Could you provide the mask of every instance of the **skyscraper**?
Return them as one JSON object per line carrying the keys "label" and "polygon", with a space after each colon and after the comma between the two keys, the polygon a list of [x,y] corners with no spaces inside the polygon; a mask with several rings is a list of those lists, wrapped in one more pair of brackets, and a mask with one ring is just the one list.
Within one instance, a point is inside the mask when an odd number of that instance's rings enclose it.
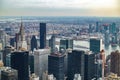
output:
{"label": "skyscraper", "polygon": [[115,31],[115,33],[113,33],[111,44],[111,46],[114,46],[112,47],[117,46],[118,40],[118,35]]}
{"label": "skyscraper", "polygon": [[31,51],[33,51],[33,50],[38,48],[36,36],[34,35],[33,34],[31,41]]}
{"label": "skyscraper", "polygon": [[51,53],[54,53],[55,51],[55,36],[54,33],[51,37],[51,39],[49,41],[50,44],[49,44],[51,48]]}
{"label": "skyscraper", "polygon": [[10,38],[10,44],[13,48],[15,45],[15,38]]}
{"label": "skyscraper", "polygon": [[42,79],[42,76],[43,72],[49,71],[48,70],[48,56],[50,53],[50,49],[37,49],[39,50],[35,50],[34,53],[34,70],[35,74],[39,76],[40,79]]}
{"label": "skyscraper", "polygon": [[28,57],[29,53],[26,51],[22,51],[24,52],[15,52],[11,53],[11,67],[14,69],[18,70],[18,80],[29,80],[29,75],[28,62]]}
{"label": "skyscraper", "polygon": [[108,46],[110,43],[110,37],[108,29],[105,33],[105,38],[104,43],[105,41],[105,46]]}
{"label": "skyscraper", "polygon": [[111,33],[112,34],[113,34],[117,31],[116,24],[117,23],[112,23],[109,28],[109,30]]}
{"label": "skyscraper", "polygon": [[44,49],[46,46],[46,23],[40,23],[40,49]]}
{"label": "skyscraper", "polygon": [[85,56],[84,60],[85,58],[84,62],[85,66],[84,64],[84,80],[93,80],[91,79],[95,78],[95,54],[94,54],[91,52],[85,52]]}
{"label": "skyscraper", "polygon": [[31,74],[34,73],[34,54],[30,53],[29,54],[29,62],[30,72]]}
{"label": "skyscraper", "polygon": [[96,38],[91,38],[90,41],[90,51],[91,51],[97,54],[98,52],[99,54],[102,49],[102,39]]}
{"label": "skyscraper", "polygon": [[48,73],[49,75],[53,74],[56,78],[56,80],[64,80],[64,59],[65,55],[60,53],[54,53],[48,56]]}
{"label": "skyscraper", "polygon": [[119,51],[115,51],[111,53],[111,68],[110,68],[112,73],[114,73],[118,75],[119,77],[120,75],[120,63],[119,65],[120,61],[120,52]]}
{"label": "skyscraper", "polygon": [[83,80],[84,80],[84,56],[85,52],[83,51],[73,50],[72,52],[68,53],[68,64],[67,68],[68,66],[67,70],[68,68],[67,73],[67,80],[73,80],[74,78],[75,73],[76,74],[80,74],[82,79]]}
{"label": "skyscraper", "polygon": [[6,59],[7,55],[9,55],[12,51],[12,47],[10,46],[6,46],[3,51],[3,57],[2,55],[3,59],[3,62],[6,67],[6,65],[7,61],[6,63],[7,57]]}
{"label": "skyscraper", "polygon": [[5,68],[7,69],[2,70],[1,73],[1,80],[18,80],[18,74],[17,70],[7,67]]}
{"label": "skyscraper", "polygon": [[27,43],[25,39],[25,34],[23,24],[21,20],[21,24],[19,33],[17,33],[15,39],[16,37],[16,49],[18,50],[23,49],[27,50]]}
{"label": "skyscraper", "polygon": [[68,69],[67,78],[68,76],[67,80],[73,80],[74,79],[74,75],[76,74],[80,74],[81,76],[81,80],[92,80],[95,76],[95,54],[94,54],[90,51],[85,51],[87,52],[83,51],[73,50],[72,52],[68,53]]}
{"label": "skyscraper", "polygon": [[99,22],[96,22],[96,32],[99,32],[100,30]]}
{"label": "skyscraper", "polygon": [[100,58],[102,61],[102,79],[104,79],[104,76],[105,72],[104,74],[105,68],[106,61],[105,56],[105,51],[103,49],[100,53]]}
{"label": "skyscraper", "polygon": [[59,47],[60,51],[63,49],[65,50],[69,48],[73,49],[73,40],[71,39],[64,39],[60,40],[60,49]]}

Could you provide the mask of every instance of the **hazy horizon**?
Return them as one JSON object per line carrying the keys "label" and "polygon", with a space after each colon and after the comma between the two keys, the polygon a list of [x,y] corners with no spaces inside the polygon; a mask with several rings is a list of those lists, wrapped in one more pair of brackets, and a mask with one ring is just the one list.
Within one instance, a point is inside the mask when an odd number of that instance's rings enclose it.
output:
{"label": "hazy horizon", "polygon": [[91,0],[93,1],[89,0],[23,0],[25,1],[19,0],[1,0],[0,3],[0,16],[100,16],[105,17],[103,16],[110,17],[115,17],[120,16],[120,7],[119,5],[120,1],[118,0]]}

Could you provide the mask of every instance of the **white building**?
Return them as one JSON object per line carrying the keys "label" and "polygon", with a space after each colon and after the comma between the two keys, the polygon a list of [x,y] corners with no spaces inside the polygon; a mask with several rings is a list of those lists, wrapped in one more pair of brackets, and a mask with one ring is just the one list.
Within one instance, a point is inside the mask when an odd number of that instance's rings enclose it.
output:
{"label": "white building", "polygon": [[22,21],[21,20],[21,24],[19,33],[16,34],[17,41],[16,39],[17,43],[16,41],[16,47],[18,50],[23,49],[27,50],[28,47],[27,44],[25,37],[25,33]]}
{"label": "white building", "polygon": [[40,79],[42,79],[42,76],[43,72],[49,71],[48,70],[48,56],[50,53],[50,49],[37,49],[39,50],[35,50],[34,53],[34,70],[35,74],[39,76]]}
{"label": "white building", "polygon": [[56,80],[56,79],[53,74],[49,75],[48,76],[48,72],[44,72],[42,78],[42,80]]}
{"label": "white building", "polygon": [[74,76],[74,80],[81,80],[81,78],[80,74],[75,74]]}
{"label": "white building", "polygon": [[48,76],[48,80],[56,80],[56,79],[53,74],[49,75]]}
{"label": "white building", "polygon": [[30,76],[30,80],[39,80],[39,77],[37,75],[33,74]]}

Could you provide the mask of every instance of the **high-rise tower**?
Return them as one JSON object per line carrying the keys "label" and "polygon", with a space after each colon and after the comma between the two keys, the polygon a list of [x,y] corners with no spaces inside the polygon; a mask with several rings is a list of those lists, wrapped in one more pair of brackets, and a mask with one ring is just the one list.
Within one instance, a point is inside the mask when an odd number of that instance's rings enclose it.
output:
{"label": "high-rise tower", "polygon": [[49,45],[51,48],[51,53],[54,53],[55,51],[55,39],[54,28],[53,29],[53,33],[50,40],[49,41]]}
{"label": "high-rise tower", "polygon": [[91,38],[90,41],[90,51],[94,52],[95,53],[100,53],[100,52],[102,49],[102,39],[96,38]]}
{"label": "high-rise tower", "polygon": [[44,49],[46,46],[46,23],[40,23],[40,49]]}
{"label": "high-rise tower", "polygon": [[53,74],[56,78],[56,80],[64,80],[64,59],[65,55],[60,53],[54,53],[48,56],[48,73],[49,75]]}
{"label": "high-rise tower", "polygon": [[24,52],[15,52],[11,53],[11,67],[14,69],[18,70],[18,80],[29,80],[29,75],[28,62],[28,54],[30,54],[26,51],[22,51]]}
{"label": "high-rise tower", "polygon": [[27,50],[27,43],[25,39],[25,34],[22,20],[21,19],[21,24],[19,33],[16,34],[16,49],[18,50],[23,49]]}
{"label": "high-rise tower", "polygon": [[119,77],[120,75],[120,63],[119,65],[120,61],[120,52],[118,51],[114,51],[116,52],[112,52],[111,55],[111,72],[117,74]]}

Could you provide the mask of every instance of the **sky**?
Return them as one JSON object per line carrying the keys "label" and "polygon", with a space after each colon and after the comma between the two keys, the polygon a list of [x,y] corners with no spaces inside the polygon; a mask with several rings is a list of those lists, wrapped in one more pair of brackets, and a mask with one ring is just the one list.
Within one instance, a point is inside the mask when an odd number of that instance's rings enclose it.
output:
{"label": "sky", "polygon": [[120,16],[120,0],[0,0],[0,16],[108,16],[113,17]]}

